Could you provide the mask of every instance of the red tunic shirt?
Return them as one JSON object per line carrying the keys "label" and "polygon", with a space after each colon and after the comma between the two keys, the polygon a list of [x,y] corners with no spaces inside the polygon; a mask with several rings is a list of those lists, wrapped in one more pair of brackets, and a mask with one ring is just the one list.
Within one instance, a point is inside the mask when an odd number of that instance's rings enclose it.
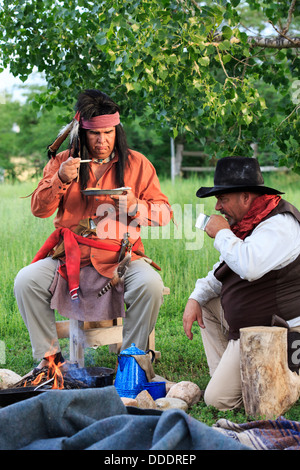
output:
{"label": "red tunic shirt", "polygon": [[[113,200],[108,195],[90,196],[83,195],[80,189],[80,183],[74,180],[69,184],[63,183],[57,174],[61,163],[69,157],[69,151],[62,152],[48,162],[44,169],[43,177],[32,196],[31,205],[32,212],[36,217],[45,218],[51,216],[57,211],[54,220],[54,228],[66,227],[74,230],[82,219],[102,217],[101,226],[97,225],[97,235],[101,238],[109,238],[110,242],[120,245],[125,231],[130,233],[129,239],[133,244],[140,235],[140,226],[150,225],[155,226],[168,224],[172,216],[172,212],[167,198],[161,191],[159,181],[155,169],[149,160],[139,152],[131,150],[130,151],[124,174],[124,184],[131,188],[138,201],[138,210],[133,217],[126,216],[116,213]],[[81,266],[92,264],[98,272],[107,277],[111,277],[118,259],[118,253],[81,245]],[[98,181],[91,169],[87,188],[111,189],[116,187],[116,163],[118,159],[117,154],[108,165],[105,172]],[[132,260],[139,256],[133,253]],[[142,243],[138,248],[143,251]]]}

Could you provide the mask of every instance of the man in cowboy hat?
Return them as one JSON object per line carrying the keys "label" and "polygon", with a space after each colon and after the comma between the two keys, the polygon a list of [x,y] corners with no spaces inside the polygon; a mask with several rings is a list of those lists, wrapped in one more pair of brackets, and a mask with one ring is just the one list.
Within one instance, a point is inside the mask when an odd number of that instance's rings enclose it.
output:
{"label": "man in cowboy hat", "polygon": [[[34,258],[32,263],[21,270],[15,280],[15,294],[20,312],[29,331],[34,358],[41,360],[40,367],[47,365],[49,356],[55,356],[56,361],[60,360],[60,347],[57,336],[54,314],[55,310],[67,317],[84,321],[96,321],[124,317],[122,350],[134,343],[140,349],[146,349],[149,334],[154,327],[162,301],[163,283],[159,274],[150,264],[159,269],[145,254],[140,235],[141,226],[169,224],[171,216],[171,209],[166,196],[161,191],[155,168],[145,156],[127,147],[125,132],[120,122],[120,110],[117,104],[103,92],[96,90],[87,90],[80,94],[75,108],[76,114],[72,122],[63,129],[56,140],[49,147],[49,160],[45,167],[43,177],[32,195],[31,206],[33,215],[40,218],[51,217],[55,212],[54,223],[55,229]],[[70,148],[55,155],[59,147],[69,134],[70,138]],[[127,308],[125,315],[124,302]]]}
{"label": "man in cowboy hat", "polygon": [[205,402],[221,410],[232,409],[243,405],[239,357],[239,328],[254,326],[271,326],[278,316],[286,326],[300,326],[300,214],[296,208],[283,199],[280,191],[265,186],[257,160],[253,158],[235,157],[225,157],[217,162],[213,187],[201,187],[196,193],[199,198],[215,196],[217,200],[215,208],[222,215],[212,214],[204,230],[214,241],[214,246],[220,253],[220,259],[206,277],[198,280],[186,306],[183,316],[183,326],[188,339],[193,339],[192,326],[195,321],[200,327],[211,378],[204,395]]}

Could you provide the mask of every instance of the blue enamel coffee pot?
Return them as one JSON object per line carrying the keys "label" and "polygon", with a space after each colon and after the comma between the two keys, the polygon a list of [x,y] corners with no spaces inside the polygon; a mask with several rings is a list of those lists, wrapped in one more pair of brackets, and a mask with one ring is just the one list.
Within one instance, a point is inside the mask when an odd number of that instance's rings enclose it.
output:
{"label": "blue enamel coffee pot", "polygon": [[150,351],[152,355],[151,362],[155,359],[155,353],[151,350],[143,351],[137,348],[133,342],[130,347],[121,352],[118,357],[118,368],[114,384],[119,395],[123,397],[135,398],[143,389],[144,385],[148,382],[146,373],[138,363],[134,356],[138,356],[147,355]]}

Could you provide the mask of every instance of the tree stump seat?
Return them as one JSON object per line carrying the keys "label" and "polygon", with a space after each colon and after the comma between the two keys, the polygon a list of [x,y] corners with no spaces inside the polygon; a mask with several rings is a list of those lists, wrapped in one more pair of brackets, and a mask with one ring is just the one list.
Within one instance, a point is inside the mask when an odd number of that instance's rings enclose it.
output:
{"label": "tree stump seat", "polygon": [[275,419],[286,412],[299,399],[300,393],[300,377],[297,372],[291,371],[288,365],[287,338],[288,332],[288,328],[276,327],[254,327],[242,328],[240,331],[240,360],[243,398],[246,414],[261,419]]}

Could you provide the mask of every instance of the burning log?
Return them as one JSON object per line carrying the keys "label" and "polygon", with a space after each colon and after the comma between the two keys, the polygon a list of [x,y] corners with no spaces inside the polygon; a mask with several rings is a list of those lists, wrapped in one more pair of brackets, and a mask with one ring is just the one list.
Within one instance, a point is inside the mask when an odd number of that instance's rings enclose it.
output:
{"label": "burning log", "polygon": [[25,377],[15,384],[14,384],[13,388],[30,387],[37,387],[41,388],[44,386],[50,389],[72,389],[89,388],[86,384],[80,380],[70,377],[66,377],[61,368],[55,368],[54,372],[50,366],[46,366],[41,369],[37,371],[33,372],[29,375]]}

